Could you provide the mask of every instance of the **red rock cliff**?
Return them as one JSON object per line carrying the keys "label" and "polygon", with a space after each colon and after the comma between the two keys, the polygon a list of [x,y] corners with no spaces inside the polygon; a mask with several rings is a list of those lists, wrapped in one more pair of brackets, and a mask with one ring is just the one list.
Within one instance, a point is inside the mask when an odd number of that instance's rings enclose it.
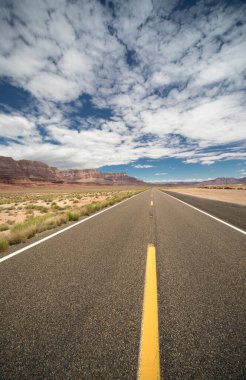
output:
{"label": "red rock cliff", "polygon": [[17,183],[40,182],[40,181],[56,183],[89,183],[115,185],[138,185],[144,183],[133,177],[129,177],[126,173],[104,173],[96,169],[86,169],[82,170],[76,169],[60,170],[54,167],[51,167],[44,163],[39,161],[23,160],[16,161],[9,157],[0,156],[0,182],[13,184]]}

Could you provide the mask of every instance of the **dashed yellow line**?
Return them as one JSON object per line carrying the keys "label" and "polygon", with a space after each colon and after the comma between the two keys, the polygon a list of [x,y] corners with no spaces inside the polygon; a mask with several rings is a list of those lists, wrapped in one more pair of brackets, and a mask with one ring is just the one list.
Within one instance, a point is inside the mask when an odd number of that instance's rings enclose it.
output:
{"label": "dashed yellow line", "polygon": [[138,380],[159,380],[160,378],[159,344],[158,323],[158,313],[157,290],[156,263],[156,253],[154,245],[150,244],[148,247],[147,255],[146,274],[145,280],[144,301],[143,311],[142,326],[140,349],[138,372]]}
{"label": "dashed yellow line", "polygon": [[153,200],[151,200],[150,205],[151,206],[153,206]]}

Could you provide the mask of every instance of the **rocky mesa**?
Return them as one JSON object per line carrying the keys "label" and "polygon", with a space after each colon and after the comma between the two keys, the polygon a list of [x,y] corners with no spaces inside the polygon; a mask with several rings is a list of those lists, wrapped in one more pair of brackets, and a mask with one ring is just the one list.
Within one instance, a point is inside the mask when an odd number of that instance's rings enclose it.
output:
{"label": "rocky mesa", "polygon": [[24,160],[19,160],[17,161],[10,157],[0,156],[0,182],[6,184],[11,184],[26,185],[36,183],[60,183],[87,184],[110,185],[143,185],[144,183],[136,178],[128,176],[126,173],[104,173],[97,169],[74,169],[60,170],[56,167],[52,167],[40,161]]}

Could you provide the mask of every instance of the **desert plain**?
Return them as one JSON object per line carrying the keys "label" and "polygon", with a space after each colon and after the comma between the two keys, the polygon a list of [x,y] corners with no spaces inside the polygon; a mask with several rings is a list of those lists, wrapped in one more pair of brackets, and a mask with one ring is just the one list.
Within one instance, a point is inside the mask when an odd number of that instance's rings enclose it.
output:
{"label": "desert plain", "polygon": [[0,252],[6,250],[9,246],[23,242],[37,234],[42,232],[79,219],[80,217],[87,216],[106,207],[111,206],[125,199],[134,195],[143,190],[143,188],[137,188],[121,186],[91,187],[71,186],[56,186],[47,188],[37,187],[38,188],[4,187],[0,188]]}
{"label": "desert plain", "polygon": [[163,190],[166,190],[197,197],[221,201],[225,202],[238,204],[246,206],[246,185],[233,185],[220,185],[208,187],[179,187],[163,188]]}

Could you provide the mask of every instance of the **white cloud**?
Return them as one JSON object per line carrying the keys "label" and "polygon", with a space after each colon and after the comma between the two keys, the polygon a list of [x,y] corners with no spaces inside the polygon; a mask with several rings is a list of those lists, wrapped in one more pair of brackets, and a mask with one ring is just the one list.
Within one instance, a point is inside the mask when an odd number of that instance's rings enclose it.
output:
{"label": "white cloud", "polygon": [[2,136],[8,139],[14,139],[19,140],[24,139],[24,141],[27,140],[30,142],[31,139],[38,138],[39,135],[35,129],[35,123],[26,119],[24,117],[16,115],[10,115],[0,114],[0,136]]}
{"label": "white cloud", "polygon": [[246,176],[246,169],[237,170],[239,171],[237,172],[241,174],[238,175],[242,176]]}
{"label": "white cloud", "polygon": [[153,165],[145,164],[136,164],[138,165],[134,165],[134,167],[140,169],[144,169],[153,167]]}
{"label": "white cloud", "polygon": [[227,153],[218,152],[217,154],[213,153],[198,153],[194,152],[192,158],[188,158],[184,161],[187,163],[200,163],[204,165],[210,165],[217,161],[226,160],[231,160],[236,159],[243,160],[246,156],[246,155],[245,151],[239,149],[237,149],[241,151],[235,152],[225,152]]}
{"label": "white cloud", "polygon": [[[117,1],[113,2],[115,17],[111,8],[93,0],[80,2],[28,0],[19,1],[9,0],[13,7],[3,7],[0,23],[0,75],[22,88],[31,92],[37,99],[38,112],[23,113],[15,111],[12,115],[0,116],[1,135],[16,140],[22,131],[23,136],[18,146],[10,142],[7,147],[3,146],[3,152],[20,157],[49,159],[61,165],[86,167],[131,162],[143,157],[155,158],[168,157],[178,157],[189,163],[199,162],[208,165],[218,160],[239,159],[243,157],[242,141],[246,138],[245,75],[246,65],[245,46],[246,26],[244,22],[245,3],[238,6],[231,4],[225,7],[219,3],[210,7],[202,0],[189,9],[174,9],[179,2],[154,0]],[[75,119],[73,106],[68,103],[76,100],[83,93],[89,94],[95,106],[110,108],[113,114],[110,121],[91,117]],[[39,123],[45,128],[48,136],[40,136],[36,128]],[[223,151],[227,145],[237,144],[238,152]],[[39,145],[29,146],[31,135]],[[60,145],[52,145],[48,139],[53,139]],[[74,122],[80,131],[71,130]],[[71,116],[66,116],[70,106]],[[221,148],[213,152],[216,146]],[[213,151],[208,154],[206,148]],[[10,125],[11,131],[5,126]]]}
{"label": "white cloud", "polygon": [[73,76],[74,75],[84,74],[88,75],[90,71],[90,68],[91,64],[88,60],[88,57],[84,54],[75,49],[68,49],[64,54],[59,64],[60,69],[64,72],[65,75]]}
{"label": "white cloud", "polygon": [[48,100],[57,101],[61,101],[65,102],[70,100],[75,99],[79,96],[80,92],[79,85],[78,87],[77,83],[56,74],[43,72],[33,78],[28,84],[27,88],[36,96],[41,99],[44,98]]}

